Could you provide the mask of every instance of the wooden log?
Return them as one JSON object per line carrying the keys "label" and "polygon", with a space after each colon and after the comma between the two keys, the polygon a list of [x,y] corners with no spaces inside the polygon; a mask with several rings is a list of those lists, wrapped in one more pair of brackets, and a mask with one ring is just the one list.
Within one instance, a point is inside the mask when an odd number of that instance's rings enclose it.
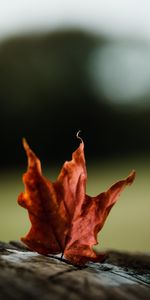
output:
{"label": "wooden log", "polygon": [[89,263],[83,268],[73,265],[58,256],[43,256],[31,251],[19,242],[14,242],[6,243],[0,242],[0,300],[22,300],[26,299],[37,300],[61,300],[66,299],[77,300],[81,299],[94,300],[118,299],[125,300],[150,300],[150,255],[146,254],[135,254],[112,251],[107,252],[106,259],[101,263]]}

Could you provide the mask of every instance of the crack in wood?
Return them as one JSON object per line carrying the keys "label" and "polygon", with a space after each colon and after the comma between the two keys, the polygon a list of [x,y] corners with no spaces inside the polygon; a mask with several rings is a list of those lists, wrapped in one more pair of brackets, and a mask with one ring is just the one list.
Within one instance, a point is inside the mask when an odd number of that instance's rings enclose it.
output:
{"label": "crack in wood", "polygon": [[[142,285],[144,285],[150,288],[150,273],[145,274],[141,275],[136,274],[133,270],[129,268],[126,270],[123,268],[106,263],[102,264],[103,265],[98,264],[98,272],[99,270],[102,271],[109,272],[113,274],[118,275],[124,278],[131,280],[136,283],[138,283]],[[93,263],[92,266],[90,267],[93,267]],[[140,275],[140,279],[139,277]]]}
{"label": "crack in wood", "polygon": [[68,273],[75,272],[73,271],[77,271],[80,269],[77,268],[75,269],[71,269],[63,271],[61,271],[55,274],[48,277],[49,280],[54,280],[58,279],[58,277],[62,276]]}

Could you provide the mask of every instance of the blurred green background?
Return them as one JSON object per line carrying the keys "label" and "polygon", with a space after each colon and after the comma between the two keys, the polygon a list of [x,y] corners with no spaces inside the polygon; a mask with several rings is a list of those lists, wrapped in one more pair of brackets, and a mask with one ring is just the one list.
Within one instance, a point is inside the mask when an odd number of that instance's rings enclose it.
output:
{"label": "blurred green background", "polygon": [[[26,211],[17,205],[18,194],[24,189],[22,182],[22,174],[26,171],[27,164],[21,141],[24,136],[41,160],[44,172],[50,179],[55,180],[64,161],[71,159],[71,153],[75,150],[79,143],[75,136],[78,130],[82,130],[81,135],[85,143],[85,152],[88,172],[87,193],[91,195],[95,195],[109,188],[114,182],[127,176],[132,169],[136,169],[137,175],[135,183],[124,191],[116,205],[113,209],[100,235],[101,248],[111,248],[138,251],[150,251],[149,229],[150,225],[150,204],[149,200],[150,190],[149,186],[150,170],[150,44],[148,39],[137,30],[133,31],[131,36],[128,30],[125,34],[118,34],[114,23],[114,31],[110,30],[111,11],[107,8],[105,19],[106,28],[98,23],[93,28],[89,21],[88,26],[83,26],[78,19],[74,25],[68,21],[60,24],[59,13],[57,16],[57,26],[53,26],[48,23],[46,28],[37,22],[34,30],[29,21],[24,24],[19,21],[22,26],[11,29],[14,23],[10,17],[10,32],[0,31],[0,132],[1,139],[0,156],[0,239],[6,241],[19,238],[27,233],[30,227]],[[8,10],[15,20],[20,12],[19,10]],[[97,2],[97,18],[100,14],[101,6]],[[70,20],[65,13],[65,6],[61,6],[64,13],[64,20]],[[90,8],[83,16],[90,19]],[[127,25],[126,20],[122,24],[122,32]],[[81,9],[78,5],[75,14]],[[52,7],[49,3],[48,13]],[[120,6],[116,0],[116,8]],[[41,11],[41,18],[45,18]],[[6,8],[3,12],[9,12]]]}

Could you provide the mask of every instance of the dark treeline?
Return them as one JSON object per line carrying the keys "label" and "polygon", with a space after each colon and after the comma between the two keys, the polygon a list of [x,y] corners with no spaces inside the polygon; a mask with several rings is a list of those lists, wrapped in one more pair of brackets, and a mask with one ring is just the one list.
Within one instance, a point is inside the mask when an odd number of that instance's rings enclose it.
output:
{"label": "dark treeline", "polygon": [[137,152],[150,150],[150,141],[149,137],[150,127],[150,109],[140,111],[135,108],[131,110],[120,110],[108,103],[103,94],[97,95],[91,87],[87,69],[88,62],[95,48],[110,42],[102,37],[98,37],[79,31],[73,31],[59,31],[48,34],[24,36],[11,39],[0,44],[0,114],[1,148],[0,162],[1,166],[17,166],[24,161],[24,154],[21,147],[21,139],[25,136],[33,148],[42,159],[44,161],[50,160],[55,161],[70,159],[71,152],[77,147],[78,143],[75,137],[77,131],[81,128],[83,137],[86,144],[86,153],[89,159],[98,158],[105,156],[123,155]]}

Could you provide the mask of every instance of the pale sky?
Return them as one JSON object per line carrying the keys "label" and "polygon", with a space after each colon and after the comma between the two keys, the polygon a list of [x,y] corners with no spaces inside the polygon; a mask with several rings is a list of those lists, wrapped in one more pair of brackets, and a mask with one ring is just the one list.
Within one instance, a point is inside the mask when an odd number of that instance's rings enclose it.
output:
{"label": "pale sky", "polygon": [[143,39],[150,41],[150,0],[39,0],[0,0],[0,38],[4,38],[16,33],[43,30],[50,30],[58,27],[75,26],[98,32],[103,32],[121,36],[126,36]]}

